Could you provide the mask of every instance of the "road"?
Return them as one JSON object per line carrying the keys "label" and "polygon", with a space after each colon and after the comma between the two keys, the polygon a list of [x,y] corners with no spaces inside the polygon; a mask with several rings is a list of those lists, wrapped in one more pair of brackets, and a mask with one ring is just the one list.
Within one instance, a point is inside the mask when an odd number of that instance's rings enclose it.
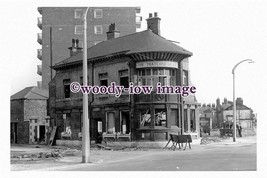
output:
{"label": "road", "polygon": [[192,149],[186,149],[185,151],[179,150],[174,151],[170,150],[158,150],[150,151],[141,155],[132,156],[124,159],[114,161],[110,161],[101,163],[94,163],[86,165],[76,166],[73,167],[69,166],[65,168],[61,168],[60,170],[71,171],[256,171],[257,169],[256,143],[243,143],[241,144],[212,144],[205,146],[197,145],[192,147]]}

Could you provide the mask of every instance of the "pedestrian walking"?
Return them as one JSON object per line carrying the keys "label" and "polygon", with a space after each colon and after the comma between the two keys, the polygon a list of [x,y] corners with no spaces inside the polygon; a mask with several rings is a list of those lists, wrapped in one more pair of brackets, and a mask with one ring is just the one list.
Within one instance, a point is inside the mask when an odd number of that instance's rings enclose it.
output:
{"label": "pedestrian walking", "polygon": [[241,125],[239,125],[238,130],[239,136],[242,137],[242,129]]}

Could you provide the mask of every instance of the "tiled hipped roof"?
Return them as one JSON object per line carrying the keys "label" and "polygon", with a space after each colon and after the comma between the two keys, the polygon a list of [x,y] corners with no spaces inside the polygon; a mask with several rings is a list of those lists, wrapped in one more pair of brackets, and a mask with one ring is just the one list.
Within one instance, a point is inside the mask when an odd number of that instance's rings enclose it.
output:
{"label": "tiled hipped roof", "polygon": [[48,92],[46,91],[33,86],[31,87],[27,87],[11,96],[11,100],[28,99],[48,99]]}
{"label": "tiled hipped roof", "polygon": [[[167,52],[172,53],[179,54],[183,55],[183,59],[184,58],[192,56],[192,53],[173,43],[169,41],[162,37],[155,34],[150,30],[147,30],[140,32],[120,37],[101,42],[87,50],[88,59],[93,60],[97,58],[104,58],[107,56],[111,56],[117,54],[123,54],[127,55],[144,53],[151,52]],[[76,55],[68,58],[56,64],[52,67],[55,69],[58,67],[67,65],[68,64],[82,62],[83,53],[80,53]]]}

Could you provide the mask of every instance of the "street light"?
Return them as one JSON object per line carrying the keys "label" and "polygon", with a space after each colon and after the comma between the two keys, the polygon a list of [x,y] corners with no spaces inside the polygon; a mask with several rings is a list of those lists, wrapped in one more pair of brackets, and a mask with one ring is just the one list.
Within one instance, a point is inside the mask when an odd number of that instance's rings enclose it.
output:
{"label": "street light", "polygon": [[[90,141],[89,126],[88,107],[88,94],[83,94],[83,119],[82,138],[82,163],[89,163],[90,153]],[[83,30],[84,35],[84,39],[83,58],[83,85],[88,85],[87,78],[87,13],[89,9],[89,7],[88,6],[84,14],[84,32]]]}
{"label": "street light", "polygon": [[236,106],[235,91],[235,70],[239,64],[240,64],[247,61],[250,63],[254,63],[255,62],[250,59],[245,59],[247,60],[243,60],[237,63],[232,70],[233,78],[233,122],[234,120],[233,127],[233,142],[237,141],[236,140]]}

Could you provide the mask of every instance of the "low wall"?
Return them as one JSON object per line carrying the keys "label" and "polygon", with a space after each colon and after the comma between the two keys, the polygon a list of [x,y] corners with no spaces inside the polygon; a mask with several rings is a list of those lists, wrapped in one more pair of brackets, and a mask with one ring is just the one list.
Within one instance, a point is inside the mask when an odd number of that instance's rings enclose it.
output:
{"label": "low wall", "polygon": [[[121,142],[117,141],[113,142],[114,141],[109,141],[105,143],[103,141],[102,144],[113,147],[112,146],[117,147],[115,146],[121,147],[121,146],[129,148],[144,148],[157,149],[161,149],[165,147],[168,142],[169,141],[156,141],[152,142],[148,141],[143,141],[135,142],[137,141],[132,142],[128,141]],[[82,145],[82,141],[78,140],[56,140],[56,145],[61,146],[76,146],[81,147]],[[191,144],[200,144],[200,139],[194,139]],[[171,141],[168,146],[169,148],[172,144],[172,143]],[[92,144],[94,144],[93,142]]]}

